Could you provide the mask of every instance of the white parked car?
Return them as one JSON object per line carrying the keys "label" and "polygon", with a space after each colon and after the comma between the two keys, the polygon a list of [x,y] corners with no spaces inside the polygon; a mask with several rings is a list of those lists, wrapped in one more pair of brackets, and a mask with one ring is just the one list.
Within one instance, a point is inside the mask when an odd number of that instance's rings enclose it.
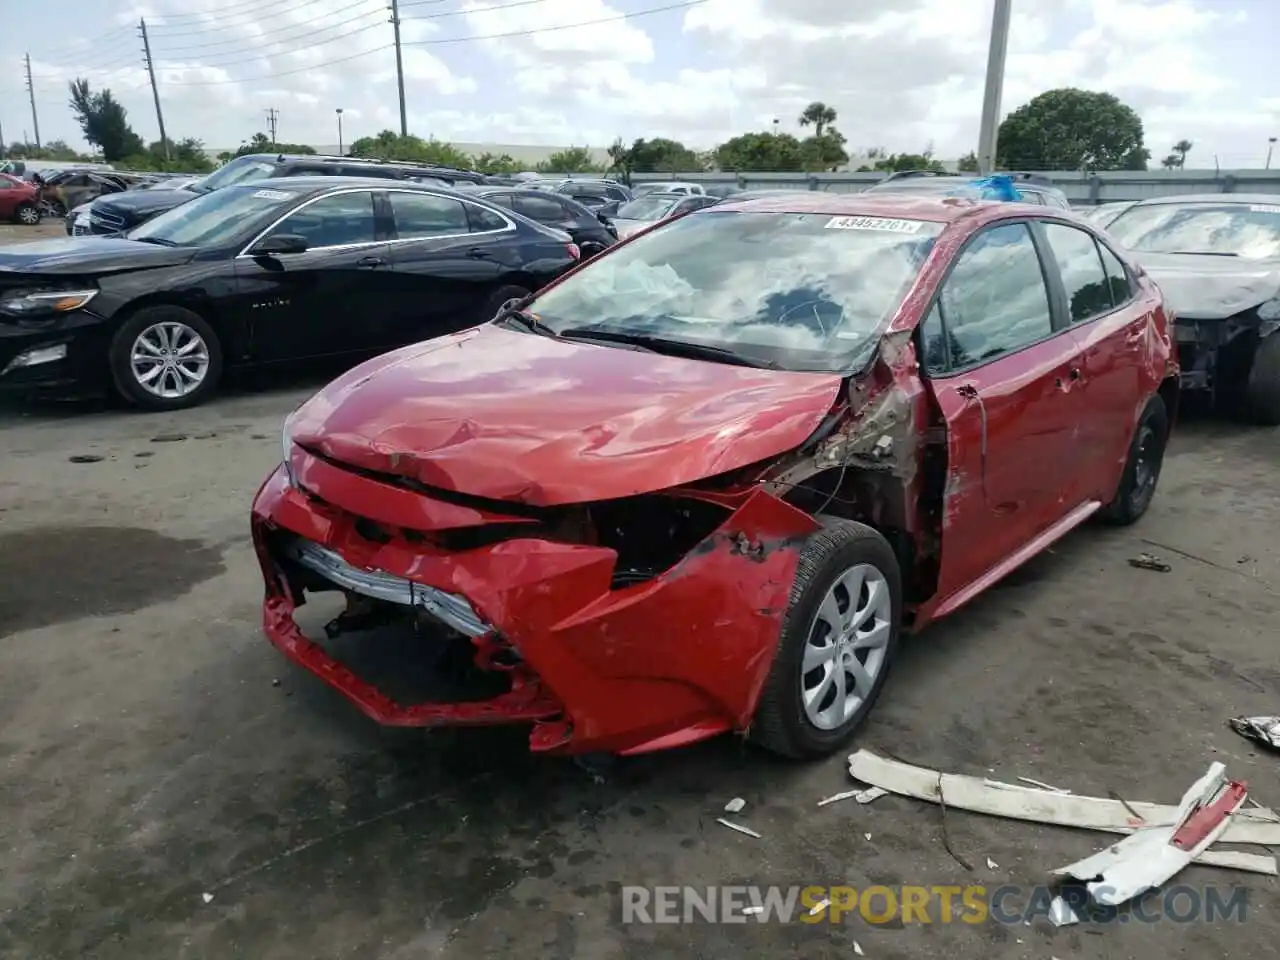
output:
{"label": "white parked car", "polygon": [[666,182],[646,182],[635,185],[632,191],[634,199],[652,193],[675,194],[701,196],[706,196],[706,191],[700,183],[672,181]]}

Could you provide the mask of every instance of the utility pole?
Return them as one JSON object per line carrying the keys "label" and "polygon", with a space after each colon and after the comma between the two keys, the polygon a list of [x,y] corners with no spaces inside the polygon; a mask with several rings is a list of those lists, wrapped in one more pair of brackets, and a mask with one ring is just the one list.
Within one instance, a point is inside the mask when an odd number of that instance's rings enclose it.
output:
{"label": "utility pole", "polygon": [[0,160],[6,159],[7,153],[7,149],[6,142],[4,138],[2,125],[0,125]]}
{"label": "utility pole", "polygon": [[145,19],[140,19],[140,33],[144,48],[144,61],[147,67],[150,79],[162,146],[166,162],[171,159],[170,146],[167,138],[155,74],[153,61],[149,45],[149,39]]}
{"label": "utility pole", "polygon": [[31,59],[29,54],[25,54],[26,83],[28,88],[34,129],[36,150],[41,151],[42,147],[39,129],[38,118],[31,67]]}
{"label": "utility pole", "polygon": [[1000,123],[1001,101],[1005,69],[1011,13],[1011,0],[994,0],[994,6],[978,145],[979,172],[984,176],[994,171],[997,153],[998,128]]}
{"label": "utility pole", "polygon": [[[1268,138],[1268,147],[1264,169],[1269,170],[1271,169],[1272,156],[1274,147],[1277,142],[1277,137],[1272,137]],[[2,143],[0,143],[0,149],[2,149]]]}
{"label": "utility pole", "polygon": [[268,127],[270,132],[272,146],[275,147],[277,142],[277,138],[278,116],[279,110],[273,107],[266,110]]}
{"label": "utility pole", "polygon": [[398,11],[398,0],[391,0],[390,6],[391,14],[390,22],[393,26],[399,100],[400,122],[401,137],[408,137],[405,89],[400,26],[401,22]]}

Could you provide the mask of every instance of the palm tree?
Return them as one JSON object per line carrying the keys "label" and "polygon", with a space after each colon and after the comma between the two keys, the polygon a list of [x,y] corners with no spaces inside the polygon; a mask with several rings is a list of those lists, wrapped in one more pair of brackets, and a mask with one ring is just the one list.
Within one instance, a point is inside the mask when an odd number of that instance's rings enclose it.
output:
{"label": "palm tree", "polygon": [[799,124],[804,127],[813,126],[817,137],[822,137],[825,129],[834,124],[837,119],[837,113],[835,109],[821,102],[816,101],[809,104],[799,116]]}
{"label": "palm tree", "polygon": [[1181,170],[1185,165],[1185,160],[1186,156],[1193,147],[1193,143],[1187,139],[1182,139],[1173,145],[1172,150],[1179,158],[1178,166]]}

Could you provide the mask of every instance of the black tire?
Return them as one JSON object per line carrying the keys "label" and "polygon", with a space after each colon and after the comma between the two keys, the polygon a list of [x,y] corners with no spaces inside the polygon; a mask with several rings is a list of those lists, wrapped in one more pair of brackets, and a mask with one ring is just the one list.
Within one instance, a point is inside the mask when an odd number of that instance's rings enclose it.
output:
{"label": "black tire", "polygon": [[30,226],[34,226],[39,224],[42,218],[41,210],[37,204],[29,203],[22,203],[14,210],[14,221],[20,224]]}
{"label": "black tire", "polygon": [[1247,381],[1246,394],[1250,419],[1259,424],[1269,426],[1280,425],[1280,331],[1276,331],[1257,342]]}
{"label": "black tire", "polygon": [[[173,305],[157,305],[144,307],[131,315],[114,334],[109,350],[109,362],[112,379],[119,396],[132,405],[148,411],[174,410],[197,406],[206,401],[216,390],[223,372],[223,354],[217,335],[209,324],[197,314],[185,308]],[[159,323],[181,323],[200,335],[206,345],[209,362],[203,381],[191,392],[180,397],[166,398],[150,392],[141,385],[133,373],[131,353],[138,336],[149,327]]]}
{"label": "black tire", "polygon": [[481,306],[477,312],[476,323],[484,323],[494,318],[502,307],[509,301],[522,299],[530,295],[531,291],[523,287],[515,285],[507,285],[496,290]]}
{"label": "black tire", "polygon": [[1113,525],[1129,525],[1141,518],[1150,506],[1158,484],[1169,434],[1168,414],[1162,398],[1157,394],[1149,399],[1135,430],[1119,487],[1114,498],[1099,513],[1102,520]]}
{"label": "black tire", "polygon": [[[845,745],[871,710],[885,682],[898,649],[902,611],[901,575],[894,551],[885,538],[873,528],[853,521],[822,517],[823,529],[810,536],[802,549],[772,667],[756,709],[748,737],[770,751],[790,758],[805,759],[827,756]],[[807,717],[801,695],[803,658],[822,603],[843,572],[858,564],[872,565],[881,575],[889,587],[889,627],[881,667],[875,675],[870,690],[851,716],[834,729],[822,729]]]}

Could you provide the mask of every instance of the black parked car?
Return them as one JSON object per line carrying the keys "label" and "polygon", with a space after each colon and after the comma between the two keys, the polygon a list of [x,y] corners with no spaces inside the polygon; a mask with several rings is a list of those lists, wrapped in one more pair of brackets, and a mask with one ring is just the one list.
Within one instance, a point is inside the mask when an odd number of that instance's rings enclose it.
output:
{"label": "black parked car", "polygon": [[592,257],[617,241],[617,231],[608,218],[589,209],[564,195],[539,190],[512,188],[482,188],[475,189],[473,194],[545,225],[565,231],[580,248],[584,257]]}
{"label": "black parked car", "polygon": [[310,155],[254,154],[236,158],[206,177],[182,190],[155,192],[131,192],[95,201],[90,213],[90,227],[93,234],[108,236],[127,230],[198,195],[240,183],[281,177],[314,176],[374,177],[403,180],[425,178],[450,184],[461,182],[482,182],[485,177],[472,171],[463,171],[452,168],[387,162],[375,160]]}
{"label": "black parked car", "polygon": [[199,404],[215,390],[225,365],[253,365],[323,356],[370,355],[491,319],[505,301],[526,296],[577,263],[581,253],[567,236],[475,196],[377,179],[306,177],[231,186],[197,197],[118,238],[80,237],[13,245],[0,249],[0,389],[108,388],[144,409],[169,409]]}

